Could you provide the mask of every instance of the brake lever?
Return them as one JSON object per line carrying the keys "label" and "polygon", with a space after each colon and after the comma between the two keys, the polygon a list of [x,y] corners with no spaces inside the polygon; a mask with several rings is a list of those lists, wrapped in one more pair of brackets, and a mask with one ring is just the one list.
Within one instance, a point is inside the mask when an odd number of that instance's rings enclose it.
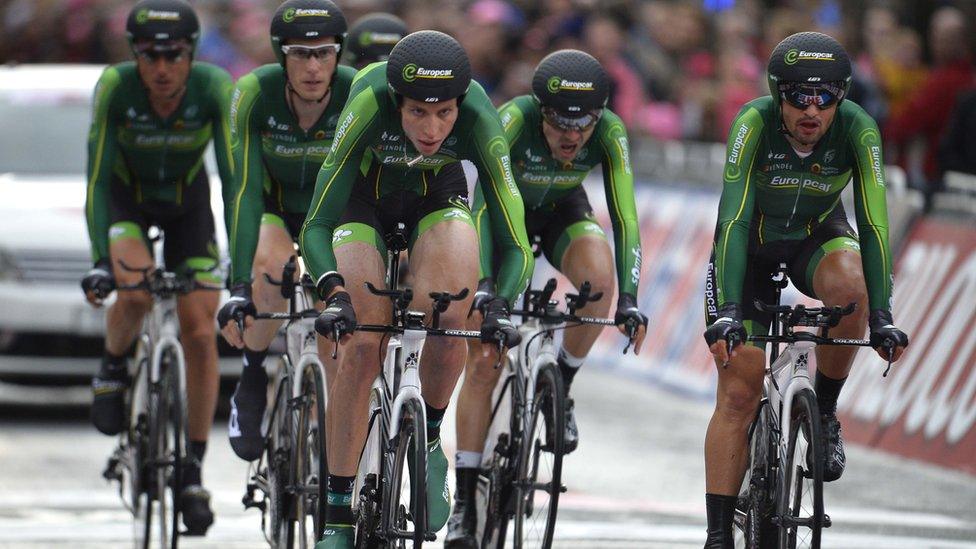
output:
{"label": "brake lever", "polygon": [[892,360],[894,351],[896,347],[895,342],[890,338],[886,338],[882,344],[882,347],[886,350],[887,354],[887,366],[885,370],[882,375],[883,377],[887,377],[893,363]]}
{"label": "brake lever", "polygon": [[337,358],[339,346],[340,330],[338,323],[334,323],[332,331],[333,341],[334,345],[331,357],[335,361]]}
{"label": "brake lever", "polygon": [[497,333],[495,337],[496,341],[497,352],[498,358],[494,366],[495,371],[496,370],[500,369],[503,363],[503,359],[505,351],[504,337]]}
{"label": "brake lever", "polygon": [[242,341],[244,337],[245,323],[245,316],[243,312],[239,311],[235,313],[234,318],[237,324]]}
{"label": "brake lever", "polygon": [[625,322],[626,332],[628,337],[628,341],[623,350],[623,355],[626,355],[629,349],[634,345],[637,332],[637,328],[636,323],[633,319],[629,319]]}
{"label": "brake lever", "polygon": [[723,365],[723,369],[726,369],[730,365],[732,352],[736,344],[739,340],[739,335],[732,333],[727,336],[726,341],[727,357],[728,357]]}

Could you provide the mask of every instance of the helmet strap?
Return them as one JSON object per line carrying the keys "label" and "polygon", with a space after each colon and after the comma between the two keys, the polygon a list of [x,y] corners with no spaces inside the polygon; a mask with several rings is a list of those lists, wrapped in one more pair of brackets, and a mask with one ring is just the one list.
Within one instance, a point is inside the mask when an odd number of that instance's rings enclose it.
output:
{"label": "helmet strap", "polygon": [[293,111],[294,111],[294,105],[292,95],[296,96],[301,100],[307,102],[313,102],[320,104],[330,96],[332,89],[331,85],[333,80],[330,80],[330,83],[323,95],[319,98],[314,100],[306,100],[295,90],[288,78],[287,72],[285,69],[286,88],[289,93],[287,94],[287,98]]}

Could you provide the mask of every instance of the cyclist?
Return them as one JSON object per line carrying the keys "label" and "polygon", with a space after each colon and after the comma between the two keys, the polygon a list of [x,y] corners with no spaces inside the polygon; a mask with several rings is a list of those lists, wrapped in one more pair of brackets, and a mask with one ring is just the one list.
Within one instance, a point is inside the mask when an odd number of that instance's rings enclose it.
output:
{"label": "cyclist", "polygon": [[[482,87],[471,79],[467,54],[455,39],[436,31],[419,31],[405,37],[394,47],[387,62],[373,64],[357,74],[331,149],[319,175],[316,191],[300,240],[306,263],[317,283],[318,295],[329,305],[316,321],[316,330],[331,337],[335,328],[346,344],[329,404],[329,437],[328,524],[319,549],[353,546],[352,487],[365,437],[368,393],[381,365],[380,335],[368,333],[350,335],[357,321],[378,324],[390,319],[390,300],[368,294],[363,282],[381,283],[385,277],[385,236],[402,222],[408,230],[415,296],[425,296],[434,290],[456,292],[477,283],[477,239],[466,197],[468,187],[459,161],[466,158],[476,165],[503,258],[497,295],[487,304],[481,337],[513,346],[519,337],[509,318],[509,304],[524,288],[535,264],[525,234],[521,197],[511,175],[509,152],[499,118]],[[440,530],[450,513],[446,461],[440,442],[440,424],[464,361],[464,345],[456,339],[432,338],[426,342],[421,370],[427,418],[428,460],[427,484],[428,530]],[[469,298],[440,316],[442,328],[463,328]],[[421,310],[430,306],[419,300],[413,306]]]}
{"label": "cyclist", "polygon": [[[614,262],[620,290],[615,319],[624,334],[629,323],[635,330],[635,350],[639,350],[645,334],[647,318],[638,311],[636,300],[641,260],[641,250],[626,130],[618,116],[606,108],[610,80],[597,59],[579,50],[560,50],[545,57],[535,70],[531,95],[517,97],[498,109],[514,158],[514,172],[526,209],[526,223],[529,234],[540,238],[542,249],[552,265],[565,274],[577,288],[588,279],[594,292],[603,292],[603,298],[580,309],[580,314],[599,317],[608,314],[614,287]],[[477,518],[473,503],[484,440],[490,423],[491,395],[500,372],[494,365],[495,361],[477,345],[471,346],[457,410],[458,444],[455,507],[449,523],[446,547],[477,547],[475,531]],[[565,338],[557,358],[567,394],[573,379],[602,329],[588,326],[574,329],[572,338]],[[602,165],[605,194],[614,230],[616,262],[602,228],[596,220],[581,182],[596,165]],[[482,193],[476,192],[473,208],[481,243],[481,277],[473,311],[492,291],[492,241]],[[572,452],[579,442],[571,398],[567,402],[565,451]]]}
{"label": "cyclist", "polygon": [[[766,358],[760,346],[742,345],[748,334],[767,333],[773,318],[753,308],[753,300],[773,301],[770,273],[781,262],[787,263],[791,280],[801,291],[831,307],[856,302],[857,310],[830,332],[836,337],[859,338],[869,324],[872,345],[884,359],[890,356],[881,343],[888,339],[896,344],[890,358],[898,360],[909,341],[905,333],[894,327],[890,310],[892,279],[881,143],[877,125],[858,105],[844,100],[852,78],[848,54],[837,41],[823,33],[805,32],[789,36],[772,51],[768,66],[769,96],[750,101],[742,108],[731,129],[712,260],[709,266],[705,298],[708,327],[704,335],[718,367],[717,403],[705,439],[706,487],[708,534],[706,548],[732,547],[732,513],[747,462],[747,430],[759,402]],[[836,410],[837,399],[856,351],[851,347],[817,347],[817,369],[815,385],[825,436],[824,481],[839,479],[846,463]],[[849,224],[839,196],[852,178],[857,234]]]}
{"label": "cyclist", "polygon": [[[282,267],[294,253],[294,248],[312,196],[316,175],[327,153],[341,109],[345,103],[355,69],[337,65],[347,26],[342,12],[331,0],[287,0],[277,8],[270,25],[271,44],[279,63],[262,66],[238,80],[231,101],[231,140],[236,170],[232,201],[225,213],[231,252],[231,299],[219,310],[218,323],[227,342],[243,350],[243,372],[231,401],[229,432],[232,449],[244,460],[258,459],[264,447],[261,424],[266,404],[268,379],[263,363],[279,326],[271,322],[252,323],[255,312],[280,312],[288,307],[278,288],[266,282],[265,275],[280,279]],[[242,339],[236,317],[244,314],[245,335]],[[328,356],[324,346],[322,356]]]}
{"label": "cyclist", "polygon": [[394,45],[407,34],[407,25],[399,18],[391,14],[378,12],[365,15],[356,21],[350,28],[348,35],[348,44],[342,58],[343,63],[359,70],[374,62],[387,60]]}
{"label": "cyclist", "polygon": [[[196,14],[185,0],[142,0],[128,14],[126,29],[135,60],[106,68],[95,89],[93,118],[89,137],[88,178],[86,213],[94,265],[81,282],[89,303],[99,307],[118,283],[125,285],[139,283],[142,274],[122,270],[120,263],[140,267],[152,264],[153,258],[147,238],[147,229],[154,224],[165,231],[164,260],[170,269],[196,272],[196,280],[219,286],[223,281],[213,272],[218,260],[208,178],[202,155],[212,137],[221,179],[225,188],[232,183],[226,117],[232,81],[228,73],[216,66],[192,61],[200,26]],[[218,292],[199,290],[177,298],[180,332],[186,358],[189,450],[181,495],[182,518],[190,534],[203,535],[213,520],[208,493],[201,485],[201,468],[218,395],[219,376],[213,319],[219,300]],[[100,370],[93,379],[92,421],[99,431],[112,435],[124,429],[124,394],[128,385],[127,358],[153,300],[146,292],[121,292],[108,310],[105,349]]]}

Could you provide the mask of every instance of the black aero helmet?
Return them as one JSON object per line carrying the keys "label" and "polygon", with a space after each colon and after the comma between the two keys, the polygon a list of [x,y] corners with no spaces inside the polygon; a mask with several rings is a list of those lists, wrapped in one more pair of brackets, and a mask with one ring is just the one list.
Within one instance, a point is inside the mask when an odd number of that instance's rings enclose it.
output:
{"label": "black aero helmet", "polygon": [[554,52],[542,59],[535,71],[532,83],[533,94],[543,107],[553,108],[561,115],[569,117],[579,117],[605,107],[609,96],[609,77],[599,62],[593,56],[578,50],[567,49]]}
{"label": "black aero helmet", "polygon": [[126,28],[126,34],[131,46],[138,41],[147,41],[159,42],[177,40],[186,40],[194,47],[199,35],[200,27],[198,17],[188,2],[184,0],[142,0],[134,6],[127,17]]}
{"label": "black aero helmet", "polygon": [[362,17],[349,29],[344,61],[352,66],[363,65],[387,59],[392,49],[407,33],[407,24],[396,16],[385,13],[372,13]]}
{"label": "black aero helmet", "polygon": [[334,36],[338,44],[342,45],[345,37],[347,25],[344,15],[337,5],[330,0],[286,0],[277,9],[273,16],[270,29],[272,49],[280,64],[285,65],[285,59],[281,47],[287,40],[302,39],[314,39]]}
{"label": "black aero helmet", "polygon": [[409,34],[398,42],[390,53],[386,70],[388,84],[395,94],[430,103],[442,101],[463,96],[466,92],[471,80],[471,70],[467,54],[459,43],[448,35],[437,31],[425,30]]}
{"label": "black aero helmet", "polygon": [[767,80],[770,92],[774,99],[780,98],[781,86],[792,84],[814,85],[831,84],[841,89],[845,97],[849,91],[852,75],[852,67],[848,54],[838,41],[826,34],[815,32],[800,32],[787,37],[775,47],[770,57],[767,69]]}

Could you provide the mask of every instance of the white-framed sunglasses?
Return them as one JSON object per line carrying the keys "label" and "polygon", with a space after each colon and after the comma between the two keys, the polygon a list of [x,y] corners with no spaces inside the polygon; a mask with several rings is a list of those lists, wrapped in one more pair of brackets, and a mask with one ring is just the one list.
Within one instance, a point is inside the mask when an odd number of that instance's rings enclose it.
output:
{"label": "white-framed sunglasses", "polygon": [[327,59],[333,55],[337,56],[341,50],[341,44],[326,44],[318,46],[290,45],[282,45],[281,50],[285,55],[289,55],[297,59],[303,60],[307,60],[313,57],[317,58]]}

